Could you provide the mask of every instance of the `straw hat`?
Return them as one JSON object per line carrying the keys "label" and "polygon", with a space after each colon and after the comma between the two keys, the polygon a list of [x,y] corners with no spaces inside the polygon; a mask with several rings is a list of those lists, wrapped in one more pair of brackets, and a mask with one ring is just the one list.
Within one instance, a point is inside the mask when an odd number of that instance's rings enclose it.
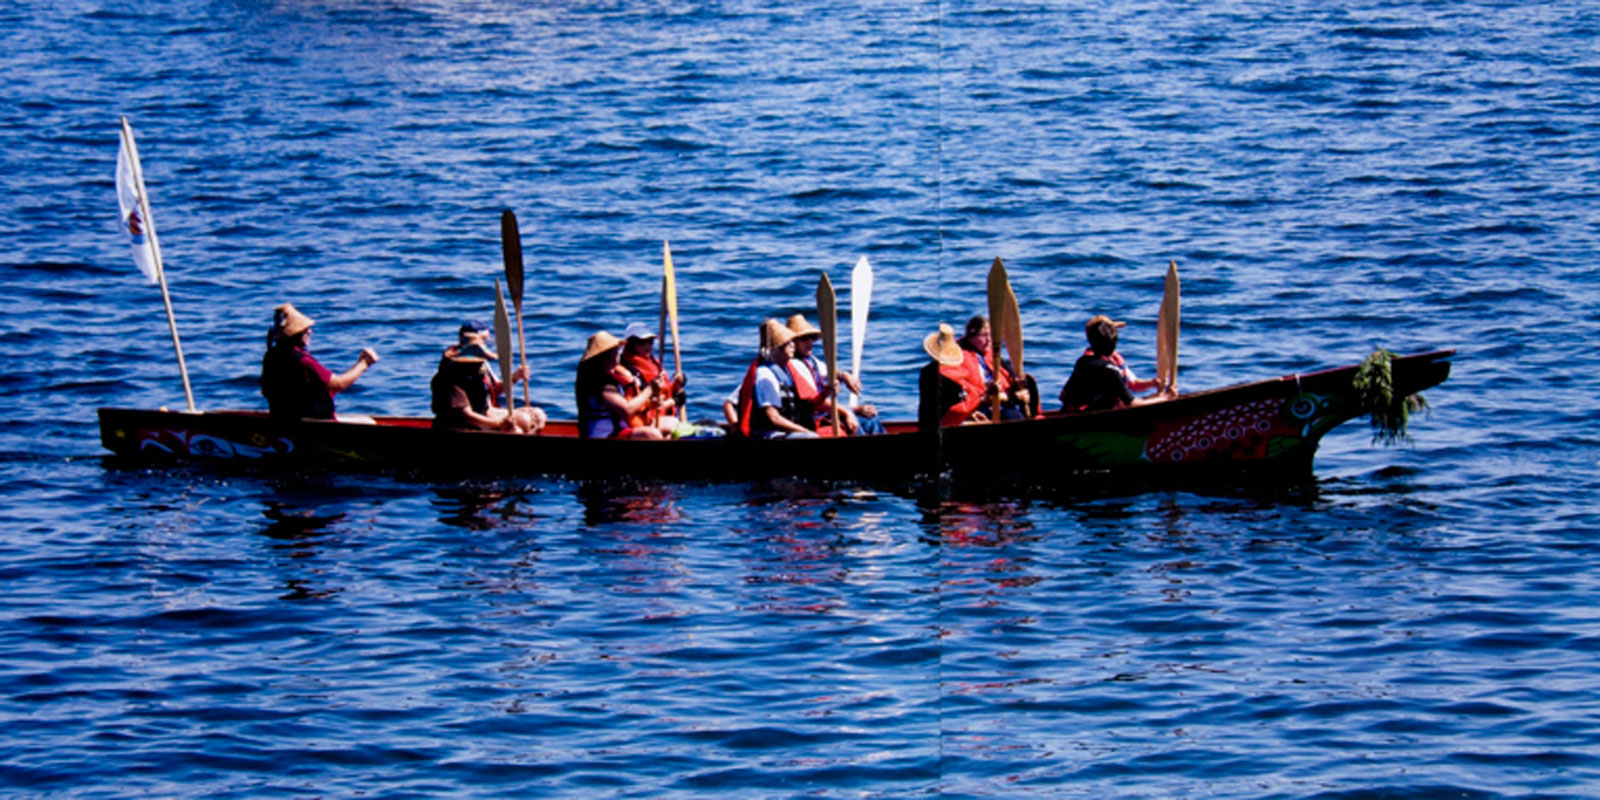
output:
{"label": "straw hat", "polygon": [[953,328],[945,323],[941,323],[937,332],[926,337],[924,341],[924,349],[934,360],[943,365],[954,366],[960,365],[963,361],[963,353],[957,341]]}
{"label": "straw hat", "polygon": [[588,338],[585,352],[580,359],[580,363],[586,362],[592,358],[611,351],[622,345],[624,341],[603,330],[592,335]]}
{"label": "straw hat", "polygon": [[463,363],[482,363],[488,360],[497,360],[497,354],[478,343],[472,343],[458,348],[452,360]]}
{"label": "straw hat", "polygon": [[296,336],[311,328],[315,322],[294,308],[293,304],[285,303],[274,308],[274,317],[273,328],[279,336],[288,337]]}
{"label": "straw hat", "polygon": [[795,332],[797,338],[809,336],[821,336],[822,332],[821,330],[813,326],[804,318],[803,314],[797,313],[790,317],[787,322],[787,326],[791,331]]}
{"label": "straw hat", "polygon": [[769,349],[779,349],[797,337],[797,333],[774,319],[768,318],[763,324],[763,346]]}

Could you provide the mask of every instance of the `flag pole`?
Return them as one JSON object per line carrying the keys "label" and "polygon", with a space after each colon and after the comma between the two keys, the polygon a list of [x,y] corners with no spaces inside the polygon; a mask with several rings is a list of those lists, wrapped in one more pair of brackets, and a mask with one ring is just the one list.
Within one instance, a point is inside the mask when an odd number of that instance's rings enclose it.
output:
{"label": "flag pole", "polygon": [[197,411],[183,353],[163,267],[159,245],[142,174],[142,168],[132,131],[126,117],[121,117],[122,139],[133,175],[137,197],[145,228],[145,233],[149,240],[157,281],[159,285],[185,393],[188,411],[192,413]]}

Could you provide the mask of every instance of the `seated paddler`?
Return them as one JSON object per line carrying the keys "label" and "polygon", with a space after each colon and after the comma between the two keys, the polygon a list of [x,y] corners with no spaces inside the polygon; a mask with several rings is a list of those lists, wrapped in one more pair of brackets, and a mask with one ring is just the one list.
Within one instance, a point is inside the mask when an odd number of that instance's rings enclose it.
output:
{"label": "seated paddler", "polygon": [[931,431],[939,428],[986,421],[997,387],[992,383],[986,384],[976,362],[968,358],[958,342],[953,327],[941,322],[937,331],[924,339],[924,349],[932,359],[919,373],[918,428],[923,431]]}
{"label": "seated paddler", "polygon": [[[547,417],[542,410],[531,406],[509,411],[499,403],[505,390],[489,362],[498,360],[498,355],[488,348],[489,328],[482,323],[468,320],[458,330],[458,342],[446,349],[430,384],[434,417],[433,427],[445,429],[502,431],[521,433],[538,433],[543,427]],[[527,370],[519,366],[512,375],[513,383],[528,381]]]}
{"label": "seated paddler", "polygon": [[680,370],[668,376],[661,361],[655,354],[656,334],[641,322],[629,323],[624,332],[624,343],[619,362],[641,382],[654,385],[656,425],[666,434],[671,434],[681,421],[679,411],[686,399],[685,390],[687,379]]}
{"label": "seated paddler", "polygon": [[659,401],[656,384],[644,382],[620,362],[620,355],[626,341],[602,330],[589,337],[576,373],[575,396],[578,412],[579,435],[584,438],[664,439],[664,432],[657,426]]}
{"label": "seated paddler", "polygon": [[761,329],[761,344],[756,362],[752,365],[739,389],[737,407],[738,433],[751,438],[815,438],[816,407],[813,402],[801,398],[791,366],[795,351],[795,332],[774,319],[767,319]]}
{"label": "seated paddler", "polygon": [[359,352],[356,364],[344,372],[336,375],[319,363],[309,352],[313,320],[299,311],[290,303],[275,307],[273,321],[267,337],[268,348],[263,360],[260,381],[261,391],[268,403],[269,413],[276,420],[335,419],[334,396],[350,388],[365,371],[380,359],[372,348],[364,348]]}
{"label": "seated paddler", "polygon": [[[1089,346],[1077,360],[1072,373],[1060,393],[1063,410],[1068,412],[1100,410],[1157,402],[1175,394],[1155,380],[1141,380],[1133,372],[1117,349],[1120,331],[1126,326],[1125,322],[1113,320],[1105,315],[1095,315],[1084,326]],[[1135,393],[1160,389],[1158,394],[1135,398]]]}
{"label": "seated paddler", "polygon": [[975,369],[980,375],[986,387],[993,386],[993,391],[1001,397],[1000,411],[1002,420],[1038,417],[1040,401],[1036,382],[1031,375],[1018,375],[1010,359],[1002,358],[998,368],[994,362],[994,342],[988,318],[977,314],[966,323],[964,336],[958,340],[969,370]]}
{"label": "seated paddler", "polygon": [[796,382],[798,395],[815,407],[817,429],[822,430],[830,426],[834,405],[838,406],[843,430],[851,435],[884,433],[884,429],[876,414],[876,409],[869,404],[850,405],[839,400],[839,386],[841,382],[857,397],[861,397],[861,385],[848,371],[841,371],[837,381],[830,380],[825,360],[814,352],[822,336],[821,330],[810,324],[803,315],[796,313],[787,320],[787,327],[796,334],[794,341],[794,357],[790,363],[790,370]]}

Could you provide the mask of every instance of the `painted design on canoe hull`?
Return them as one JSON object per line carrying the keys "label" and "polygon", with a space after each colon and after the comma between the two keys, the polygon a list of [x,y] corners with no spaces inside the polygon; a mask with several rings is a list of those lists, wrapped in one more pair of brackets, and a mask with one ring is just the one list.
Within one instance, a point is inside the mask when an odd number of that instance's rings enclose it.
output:
{"label": "painted design on canoe hull", "polygon": [[294,452],[294,444],[290,439],[261,432],[252,433],[243,441],[223,435],[196,431],[188,428],[174,427],[145,427],[136,429],[133,437],[138,452],[162,457],[180,457],[206,459],[233,459],[258,460],[273,456],[285,456]]}
{"label": "painted design on canoe hull", "polygon": [[1145,445],[1144,457],[1154,463],[1174,463],[1199,460],[1227,461],[1269,459],[1318,439],[1333,426],[1337,402],[1333,397],[1311,393],[1293,397],[1275,397],[1252,401],[1158,425]]}

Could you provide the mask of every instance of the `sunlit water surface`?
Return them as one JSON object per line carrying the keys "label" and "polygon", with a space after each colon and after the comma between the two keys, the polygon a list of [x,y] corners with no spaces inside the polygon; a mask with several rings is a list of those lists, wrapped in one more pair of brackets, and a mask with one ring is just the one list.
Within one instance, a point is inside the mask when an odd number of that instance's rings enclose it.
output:
{"label": "sunlit water surface", "polygon": [[[25,1],[0,8],[0,219],[6,220],[4,421],[0,421],[0,787],[52,796],[910,796],[1472,798],[1591,797],[1600,792],[1600,658],[1595,503],[1600,15],[1582,3],[1132,3],[1090,8],[881,3],[565,4]],[[518,211],[528,266],[527,341],[538,401],[570,416],[571,370],[590,331],[655,319],[661,240],[673,242],[692,406],[707,414],[738,378],[760,318],[807,311],[823,270],[842,288],[861,254],[878,272],[862,377],[885,414],[911,415],[923,335],[980,310],[989,261],[1004,256],[1021,302],[1031,369],[1054,395],[1075,357],[1083,319],[1100,311],[1130,321],[1123,349],[1148,372],[1162,272],[1175,259],[1185,279],[1181,380],[1191,390],[1356,362],[1372,350],[1458,349],[1454,372],[1402,448],[1376,448],[1358,421],[1325,440],[1313,485],[1188,491],[1106,490],[974,498],[802,481],[754,485],[600,485],[525,478],[455,484],[388,476],[126,469],[102,462],[94,409],[183,404],[158,292],[139,278],[116,231],[112,179],[120,114],[137,129],[195,392],[202,408],[252,407],[268,309],[289,299],[318,320],[316,352],[341,369],[367,344],[384,360],[339,401],[346,411],[426,414],[428,374],[461,318],[490,316],[501,208]]]}

